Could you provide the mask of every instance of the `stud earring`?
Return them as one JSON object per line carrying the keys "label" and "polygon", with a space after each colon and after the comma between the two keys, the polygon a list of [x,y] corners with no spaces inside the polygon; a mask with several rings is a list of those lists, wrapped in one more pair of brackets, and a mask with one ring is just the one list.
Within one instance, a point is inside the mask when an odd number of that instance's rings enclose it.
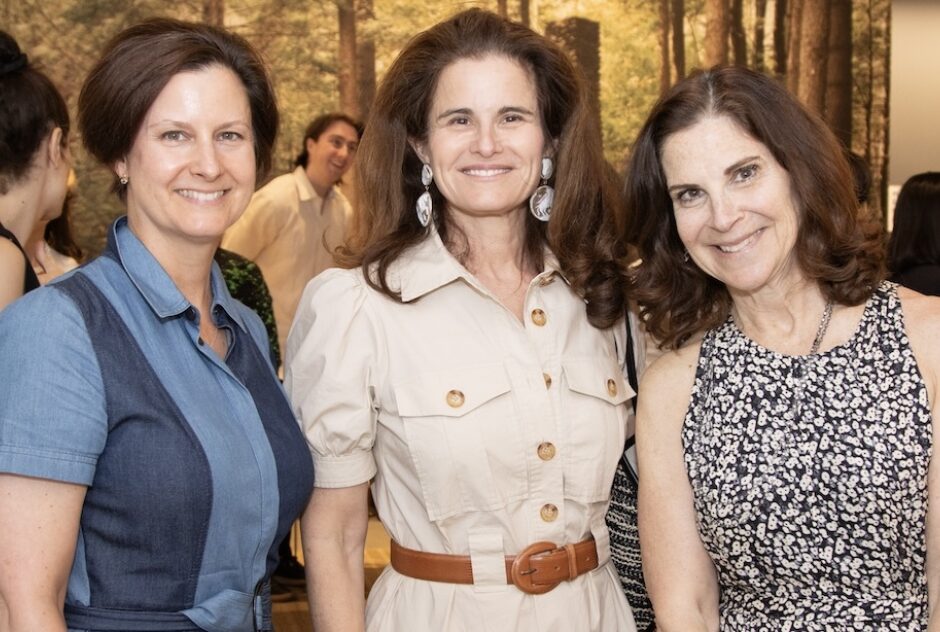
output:
{"label": "stud earring", "polygon": [[119,180],[120,184],[125,186],[128,184],[129,180],[126,174],[124,175],[119,176]]}
{"label": "stud earring", "polygon": [[543,157],[541,163],[541,168],[540,173],[541,179],[541,183],[530,198],[529,205],[531,214],[537,219],[544,222],[549,221],[552,209],[555,191],[547,182],[552,177],[554,170],[554,164],[552,159],[548,157]]}
{"label": "stud earring", "polygon": [[424,191],[417,200],[415,208],[418,219],[422,227],[426,227],[429,225],[433,208],[431,195],[429,192],[429,187],[433,180],[433,173],[429,164],[424,163],[421,172],[421,181],[424,187]]}

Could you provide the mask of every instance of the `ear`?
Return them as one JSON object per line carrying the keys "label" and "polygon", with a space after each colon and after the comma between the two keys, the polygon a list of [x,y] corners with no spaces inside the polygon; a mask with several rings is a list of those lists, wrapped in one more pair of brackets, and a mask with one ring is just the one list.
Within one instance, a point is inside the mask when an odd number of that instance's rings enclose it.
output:
{"label": "ear", "polygon": [[556,154],[559,142],[559,138],[552,138],[550,143],[546,143],[544,157],[554,158]]}
{"label": "ear", "polygon": [[430,158],[427,149],[426,144],[420,142],[413,139],[409,139],[409,144],[423,163],[430,163]]}
{"label": "ear", "polygon": [[309,155],[313,151],[317,143],[315,139],[309,137],[305,139],[305,148]]}
{"label": "ear", "polygon": [[63,130],[59,127],[55,127],[50,133],[48,137],[47,156],[49,163],[57,168],[62,162],[68,158],[68,147],[63,145]]}
{"label": "ear", "polygon": [[127,176],[128,172],[127,166],[127,162],[126,158],[122,158],[111,165],[112,170],[119,178]]}

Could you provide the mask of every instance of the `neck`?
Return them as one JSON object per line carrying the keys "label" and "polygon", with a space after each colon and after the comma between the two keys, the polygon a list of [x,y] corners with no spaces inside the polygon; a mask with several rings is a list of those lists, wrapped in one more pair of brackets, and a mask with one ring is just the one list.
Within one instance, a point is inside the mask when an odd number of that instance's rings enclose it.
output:
{"label": "neck", "polygon": [[733,304],[733,315],[738,326],[745,334],[759,344],[775,351],[792,355],[804,355],[809,352],[819,328],[820,321],[826,309],[827,300],[818,285],[804,281],[784,291],[768,292],[761,295],[739,296],[732,294]]}
{"label": "neck", "polygon": [[335,182],[323,177],[312,169],[310,163],[305,170],[307,177],[318,196],[325,199],[329,192],[335,184]]}
{"label": "neck", "polygon": [[474,275],[485,273],[498,277],[526,272],[532,265],[525,260],[525,216],[522,210],[507,214],[489,217],[473,217],[451,212],[449,215],[452,222],[466,238],[466,253],[461,253],[460,243],[449,243],[446,247],[456,254],[463,254],[464,264]]}
{"label": "neck", "polygon": [[25,247],[39,218],[40,212],[37,202],[41,197],[41,184],[34,179],[30,179],[29,181],[15,186],[5,195],[0,196],[0,222],[8,230],[14,234],[19,242]]}

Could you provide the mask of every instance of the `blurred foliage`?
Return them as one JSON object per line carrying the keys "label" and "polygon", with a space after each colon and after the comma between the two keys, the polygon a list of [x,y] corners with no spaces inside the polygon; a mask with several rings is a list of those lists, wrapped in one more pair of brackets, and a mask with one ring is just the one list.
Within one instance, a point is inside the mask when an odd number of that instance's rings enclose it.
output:
{"label": "blurred foliage", "polygon": [[[225,0],[225,24],[257,46],[269,63],[278,93],[282,124],[272,176],[288,170],[299,150],[304,127],[316,114],[338,108],[338,20],[335,0]],[[605,155],[616,168],[622,168],[634,135],[658,96],[660,66],[658,0],[529,0],[532,27],[541,32],[548,23],[579,15],[601,24],[601,68],[600,89]],[[73,115],[81,82],[107,40],[119,30],[146,17],[160,15],[193,20],[202,19],[203,0],[0,0],[0,27],[12,33],[32,59],[38,59],[66,97]],[[888,94],[884,87],[887,60],[889,0],[854,0],[856,41],[855,150],[873,159],[875,174],[883,165],[885,117],[880,108]],[[458,3],[451,0],[373,0],[375,20],[357,24],[358,37],[372,37],[376,48],[376,72],[379,80],[400,49],[414,34],[453,13],[473,5],[497,11],[497,0]],[[97,253],[103,245],[107,226],[123,209],[110,190],[112,174],[85,156],[76,129],[71,137],[79,188],[74,216],[76,237],[86,252]],[[685,49],[687,69],[698,67],[704,33],[703,0],[685,0]],[[770,1],[765,46],[768,67],[772,67],[773,0]],[[745,2],[745,26],[749,38],[753,39],[753,2]],[[507,0],[509,18],[519,18],[520,0]]]}

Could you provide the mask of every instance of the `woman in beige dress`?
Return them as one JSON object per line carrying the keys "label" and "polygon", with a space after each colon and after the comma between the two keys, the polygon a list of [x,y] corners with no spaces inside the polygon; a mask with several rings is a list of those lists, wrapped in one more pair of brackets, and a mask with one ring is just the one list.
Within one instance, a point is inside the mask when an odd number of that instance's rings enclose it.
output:
{"label": "woman in beige dress", "polygon": [[[485,11],[469,10],[415,37],[390,68],[378,95],[359,152],[361,224],[346,258],[350,269],[325,271],[308,285],[288,340],[286,384],[314,456],[317,488],[302,520],[311,607],[317,632],[361,630],[520,631],[548,630],[629,632],[636,629],[610,558],[605,511],[629,421],[627,402],[634,394],[621,372],[625,303],[621,246],[614,238],[613,216],[595,119],[569,59],[543,37]],[[363,553],[370,479],[379,516],[393,540],[391,563],[363,604]]]}

